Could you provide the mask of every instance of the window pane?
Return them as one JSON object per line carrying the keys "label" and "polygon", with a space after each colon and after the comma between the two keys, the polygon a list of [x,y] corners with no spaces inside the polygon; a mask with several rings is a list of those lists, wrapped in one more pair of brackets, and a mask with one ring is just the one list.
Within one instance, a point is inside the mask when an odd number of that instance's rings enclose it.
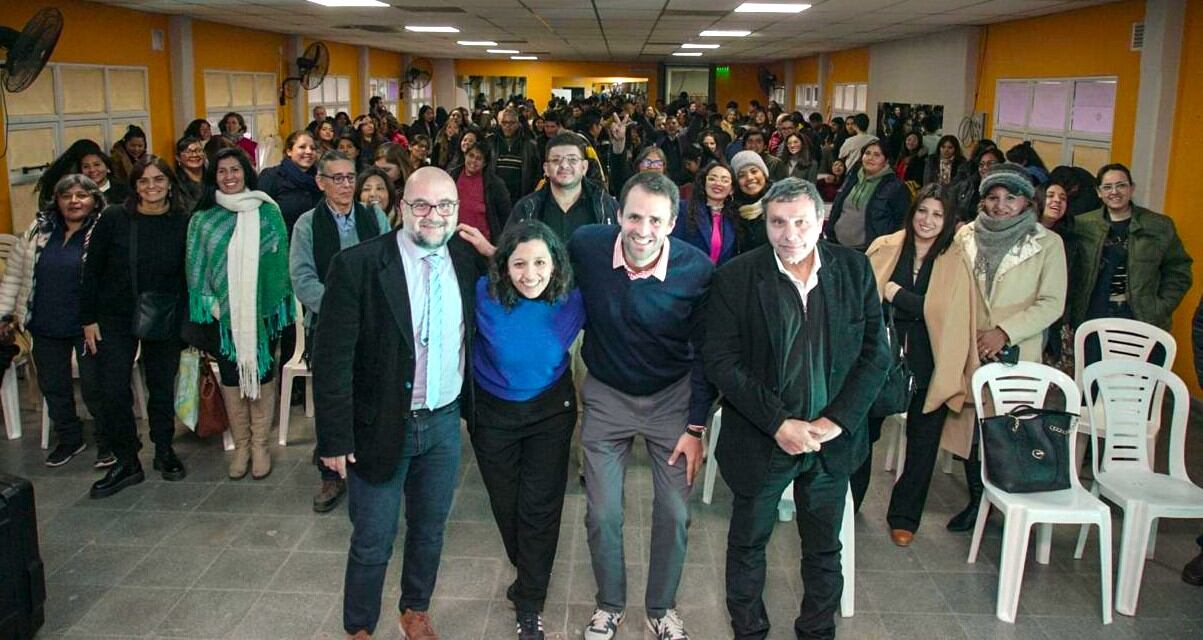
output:
{"label": "window pane", "polygon": [[1075,166],[1083,168],[1093,174],[1104,165],[1110,163],[1110,150],[1107,148],[1103,148],[1080,145],[1073,147],[1071,163]]}
{"label": "window pane", "polygon": [[1067,103],[1069,96],[1070,84],[1066,82],[1038,82],[1034,87],[1032,107],[1029,123],[1029,127],[1050,130],[1063,131],[1066,126]]}
{"label": "window pane", "polygon": [[37,214],[37,194],[35,194],[36,181],[32,181],[19,185],[11,185],[10,196],[13,231],[23,231],[31,225]]}
{"label": "window pane", "polygon": [[274,105],[276,101],[278,88],[276,85],[275,76],[271,74],[258,74],[255,76],[256,94],[256,99],[255,104],[260,106],[269,105]]}
{"label": "window pane", "polygon": [[867,108],[867,84],[861,84],[856,86],[856,108],[860,111],[865,111]]}
{"label": "window pane", "polygon": [[393,102],[399,101],[399,83],[395,80],[388,80],[387,86],[386,99]]}
{"label": "window pane", "polygon": [[1049,168],[1055,166],[1062,164],[1062,158],[1064,145],[1063,141],[1049,141],[1036,139],[1031,141],[1033,148],[1039,155]]}
{"label": "window pane", "polygon": [[1075,83],[1071,120],[1071,128],[1076,131],[1111,135],[1114,116],[1115,95],[1117,86],[1115,82],[1092,82],[1086,81]]}
{"label": "window pane", "polygon": [[115,141],[122,138],[125,135],[128,125],[132,124],[136,125],[149,134],[149,129],[148,125],[145,121],[137,120],[126,120],[122,121],[116,121],[111,124],[110,129],[110,140]]}
{"label": "window pane", "polygon": [[1031,92],[1030,85],[1026,82],[999,82],[997,86],[997,102],[996,125],[1024,127],[1027,122],[1027,112],[1030,101]]}
{"label": "window pane", "polygon": [[47,68],[36,80],[32,85],[22,92],[18,93],[5,94],[8,116],[55,115],[55,107],[53,74],[51,69]]}
{"label": "window pane", "polygon": [[104,109],[104,73],[102,67],[61,67],[60,72],[60,80],[63,93],[63,114],[103,113]]}
{"label": "window pane", "polygon": [[228,109],[231,103],[230,98],[229,75],[224,73],[205,73],[205,103],[207,109]]}
{"label": "window pane", "polygon": [[111,112],[125,112],[129,111],[144,112],[148,110],[146,97],[145,72],[141,70],[111,69],[109,73],[109,88],[110,94],[109,103]]}
{"label": "window pane", "polygon": [[246,74],[237,74],[232,76],[232,85],[231,104],[238,107],[250,106],[254,104],[254,81],[253,76]]}
{"label": "window pane", "polygon": [[83,139],[89,139],[99,144],[103,149],[107,150],[110,146],[105,138],[103,123],[95,122],[79,123],[64,124],[62,131],[62,139],[64,146],[68,146],[78,140]]}
{"label": "window pane", "polygon": [[998,147],[1004,151],[1004,152],[1014,146],[1023,143],[1022,139],[1018,137],[995,133],[998,135],[997,141]]}
{"label": "window pane", "polygon": [[313,107],[321,105],[325,102],[322,93],[322,87],[320,86],[307,92],[307,100],[309,109],[312,110]]}
{"label": "window pane", "polygon": [[53,161],[58,154],[55,142],[56,132],[54,125],[29,129],[10,130],[9,134],[8,147],[8,167],[11,172],[18,172],[23,168],[44,165]]}

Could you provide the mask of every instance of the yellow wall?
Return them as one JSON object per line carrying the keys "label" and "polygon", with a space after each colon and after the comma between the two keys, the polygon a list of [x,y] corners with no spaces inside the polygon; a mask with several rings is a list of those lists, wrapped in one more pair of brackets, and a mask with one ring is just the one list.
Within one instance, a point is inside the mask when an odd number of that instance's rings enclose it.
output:
{"label": "yellow wall", "polygon": [[[816,55],[793,60],[792,63],[794,71],[794,82],[797,84],[814,84],[818,82],[819,76],[819,57]],[[792,88],[787,88],[787,91],[792,91]]]}
{"label": "yellow wall", "polygon": [[[1199,396],[1201,392],[1191,360],[1191,318],[1203,292],[1203,219],[1198,214],[1198,204],[1203,201],[1203,183],[1192,170],[1198,150],[1203,143],[1203,0],[1188,0],[1180,62],[1180,75],[1175,115],[1173,144],[1169,161],[1168,180],[1165,202],[1165,213],[1172,216],[1189,254],[1194,257],[1194,284],[1173,318],[1173,333],[1179,346],[1175,370],[1191,387],[1193,395]],[[1139,184],[1143,176],[1133,176]]]}
{"label": "yellow wall", "polygon": [[[167,41],[168,29],[168,16],[140,12],[75,0],[57,0],[53,2],[28,0],[21,2],[9,1],[4,3],[3,20],[5,25],[19,28],[37,11],[48,6],[58,7],[64,16],[64,29],[50,62],[146,66],[148,73],[149,101],[151,126],[149,132],[153,153],[171,157],[174,148],[175,132],[172,109],[171,76]],[[0,158],[0,232],[11,232],[12,216],[7,175],[7,162]],[[166,37],[163,51],[151,51],[151,29],[161,29]],[[0,131],[0,147],[5,144]]]}
{"label": "yellow wall", "polygon": [[[203,117],[206,112],[204,74],[206,70],[239,71],[275,73],[278,82],[282,82],[291,73],[285,57],[286,37],[282,34],[248,29],[230,25],[194,20],[192,26],[194,62],[194,81],[197,117]],[[278,108],[279,132],[283,137],[291,131],[290,108]]]}
{"label": "yellow wall", "polygon": [[[767,105],[770,97],[761,88],[759,81],[760,68],[765,67],[776,76],[778,83],[784,83],[784,61],[779,61],[774,63],[764,64],[733,64],[727,65],[731,71],[724,76],[717,76],[715,82],[715,96],[713,101],[724,109],[727,102],[733,100],[738,101],[740,111],[746,113],[752,100],[758,100],[762,106]],[[786,88],[788,93],[793,88]]]}
{"label": "yellow wall", "polygon": [[987,26],[981,41],[984,49],[975,111],[987,113],[987,135],[991,136],[996,84],[999,79],[1016,78],[1114,76],[1118,78],[1111,158],[1118,162],[1131,163],[1140,69],[1140,53],[1128,50],[1131,24],[1144,18],[1144,0],[1128,0],[1083,9]]}
{"label": "yellow wall", "polygon": [[[834,84],[861,83],[867,83],[869,78],[869,65],[870,51],[868,47],[856,48],[832,52],[829,56],[830,69],[825,82],[821,90],[821,94],[825,113],[830,113],[832,106],[831,98]],[[816,68],[816,82],[817,80],[817,66]]]}
{"label": "yellow wall", "polygon": [[504,76],[525,77],[527,97],[533,99],[538,110],[545,109],[552,96],[552,77],[593,77],[604,76],[643,77],[648,79],[648,95],[659,96],[656,65],[636,63],[558,61],[519,61],[476,59],[457,59],[455,63],[456,75]]}

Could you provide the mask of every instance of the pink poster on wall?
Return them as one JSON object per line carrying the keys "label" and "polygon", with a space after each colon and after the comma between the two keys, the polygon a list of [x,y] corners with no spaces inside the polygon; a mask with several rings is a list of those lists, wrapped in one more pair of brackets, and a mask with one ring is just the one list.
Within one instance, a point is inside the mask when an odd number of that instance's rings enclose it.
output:
{"label": "pink poster on wall", "polygon": [[1000,126],[1014,126],[1021,127],[1026,124],[1027,109],[1030,101],[1030,91],[1028,82],[999,82],[997,86],[997,110],[996,123]]}
{"label": "pink poster on wall", "polygon": [[1032,110],[1028,123],[1031,128],[1062,131],[1065,127],[1067,102],[1071,86],[1070,82],[1062,81],[1044,81],[1035,83]]}

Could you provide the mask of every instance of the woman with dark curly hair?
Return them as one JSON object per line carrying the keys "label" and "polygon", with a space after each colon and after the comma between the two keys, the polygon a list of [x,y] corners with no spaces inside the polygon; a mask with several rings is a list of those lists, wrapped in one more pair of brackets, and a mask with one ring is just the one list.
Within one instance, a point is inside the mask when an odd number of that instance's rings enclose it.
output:
{"label": "woman with dark curly hair", "polygon": [[542,627],[541,614],[556,553],[572,435],[577,416],[575,391],[570,364],[569,348],[583,326],[585,315],[580,292],[573,287],[572,270],[565,245],[549,226],[532,220],[514,223],[501,236],[490,263],[489,274],[478,281],[475,314],[477,326],[472,353],[475,391],[475,426],[470,437],[509,560],[517,569],[517,579],[507,588],[507,597],[514,603],[520,637],[535,637],[534,631]]}

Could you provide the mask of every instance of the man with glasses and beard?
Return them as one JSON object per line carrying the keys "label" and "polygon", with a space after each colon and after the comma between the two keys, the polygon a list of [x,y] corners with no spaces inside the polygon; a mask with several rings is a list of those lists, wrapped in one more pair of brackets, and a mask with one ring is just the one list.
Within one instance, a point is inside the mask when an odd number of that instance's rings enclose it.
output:
{"label": "man with glasses and beard", "polygon": [[460,395],[471,387],[469,362],[474,318],[475,284],[484,269],[474,249],[456,234],[458,205],[456,184],[441,168],[425,167],[413,172],[406,184],[401,207],[403,227],[343,251],[331,259],[313,350],[316,434],[322,463],[347,480],[352,531],[345,577],[343,613],[344,630],[354,639],[367,638],[374,632],[379,616],[383,585],[404,498],[406,523],[399,607],[402,636],[414,640],[438,639],[428,613],[439,566],[444,532],[458,476],[461,448],[460,413],[471,419],[470,395]]}
{"label": "man with glasses and beard", "polygon": [[586,143],[582,137],[570,132],[561,132],[548,141],[544,171],[548,182],[547,187],[530,194],[518,201],[511,213],[510,222],[529,219],[540,220],[553,229],[565,243],[579,227],[590,224],[616,224],[617,218],[618,202],[597,183],[584,179],[588,168]]}

